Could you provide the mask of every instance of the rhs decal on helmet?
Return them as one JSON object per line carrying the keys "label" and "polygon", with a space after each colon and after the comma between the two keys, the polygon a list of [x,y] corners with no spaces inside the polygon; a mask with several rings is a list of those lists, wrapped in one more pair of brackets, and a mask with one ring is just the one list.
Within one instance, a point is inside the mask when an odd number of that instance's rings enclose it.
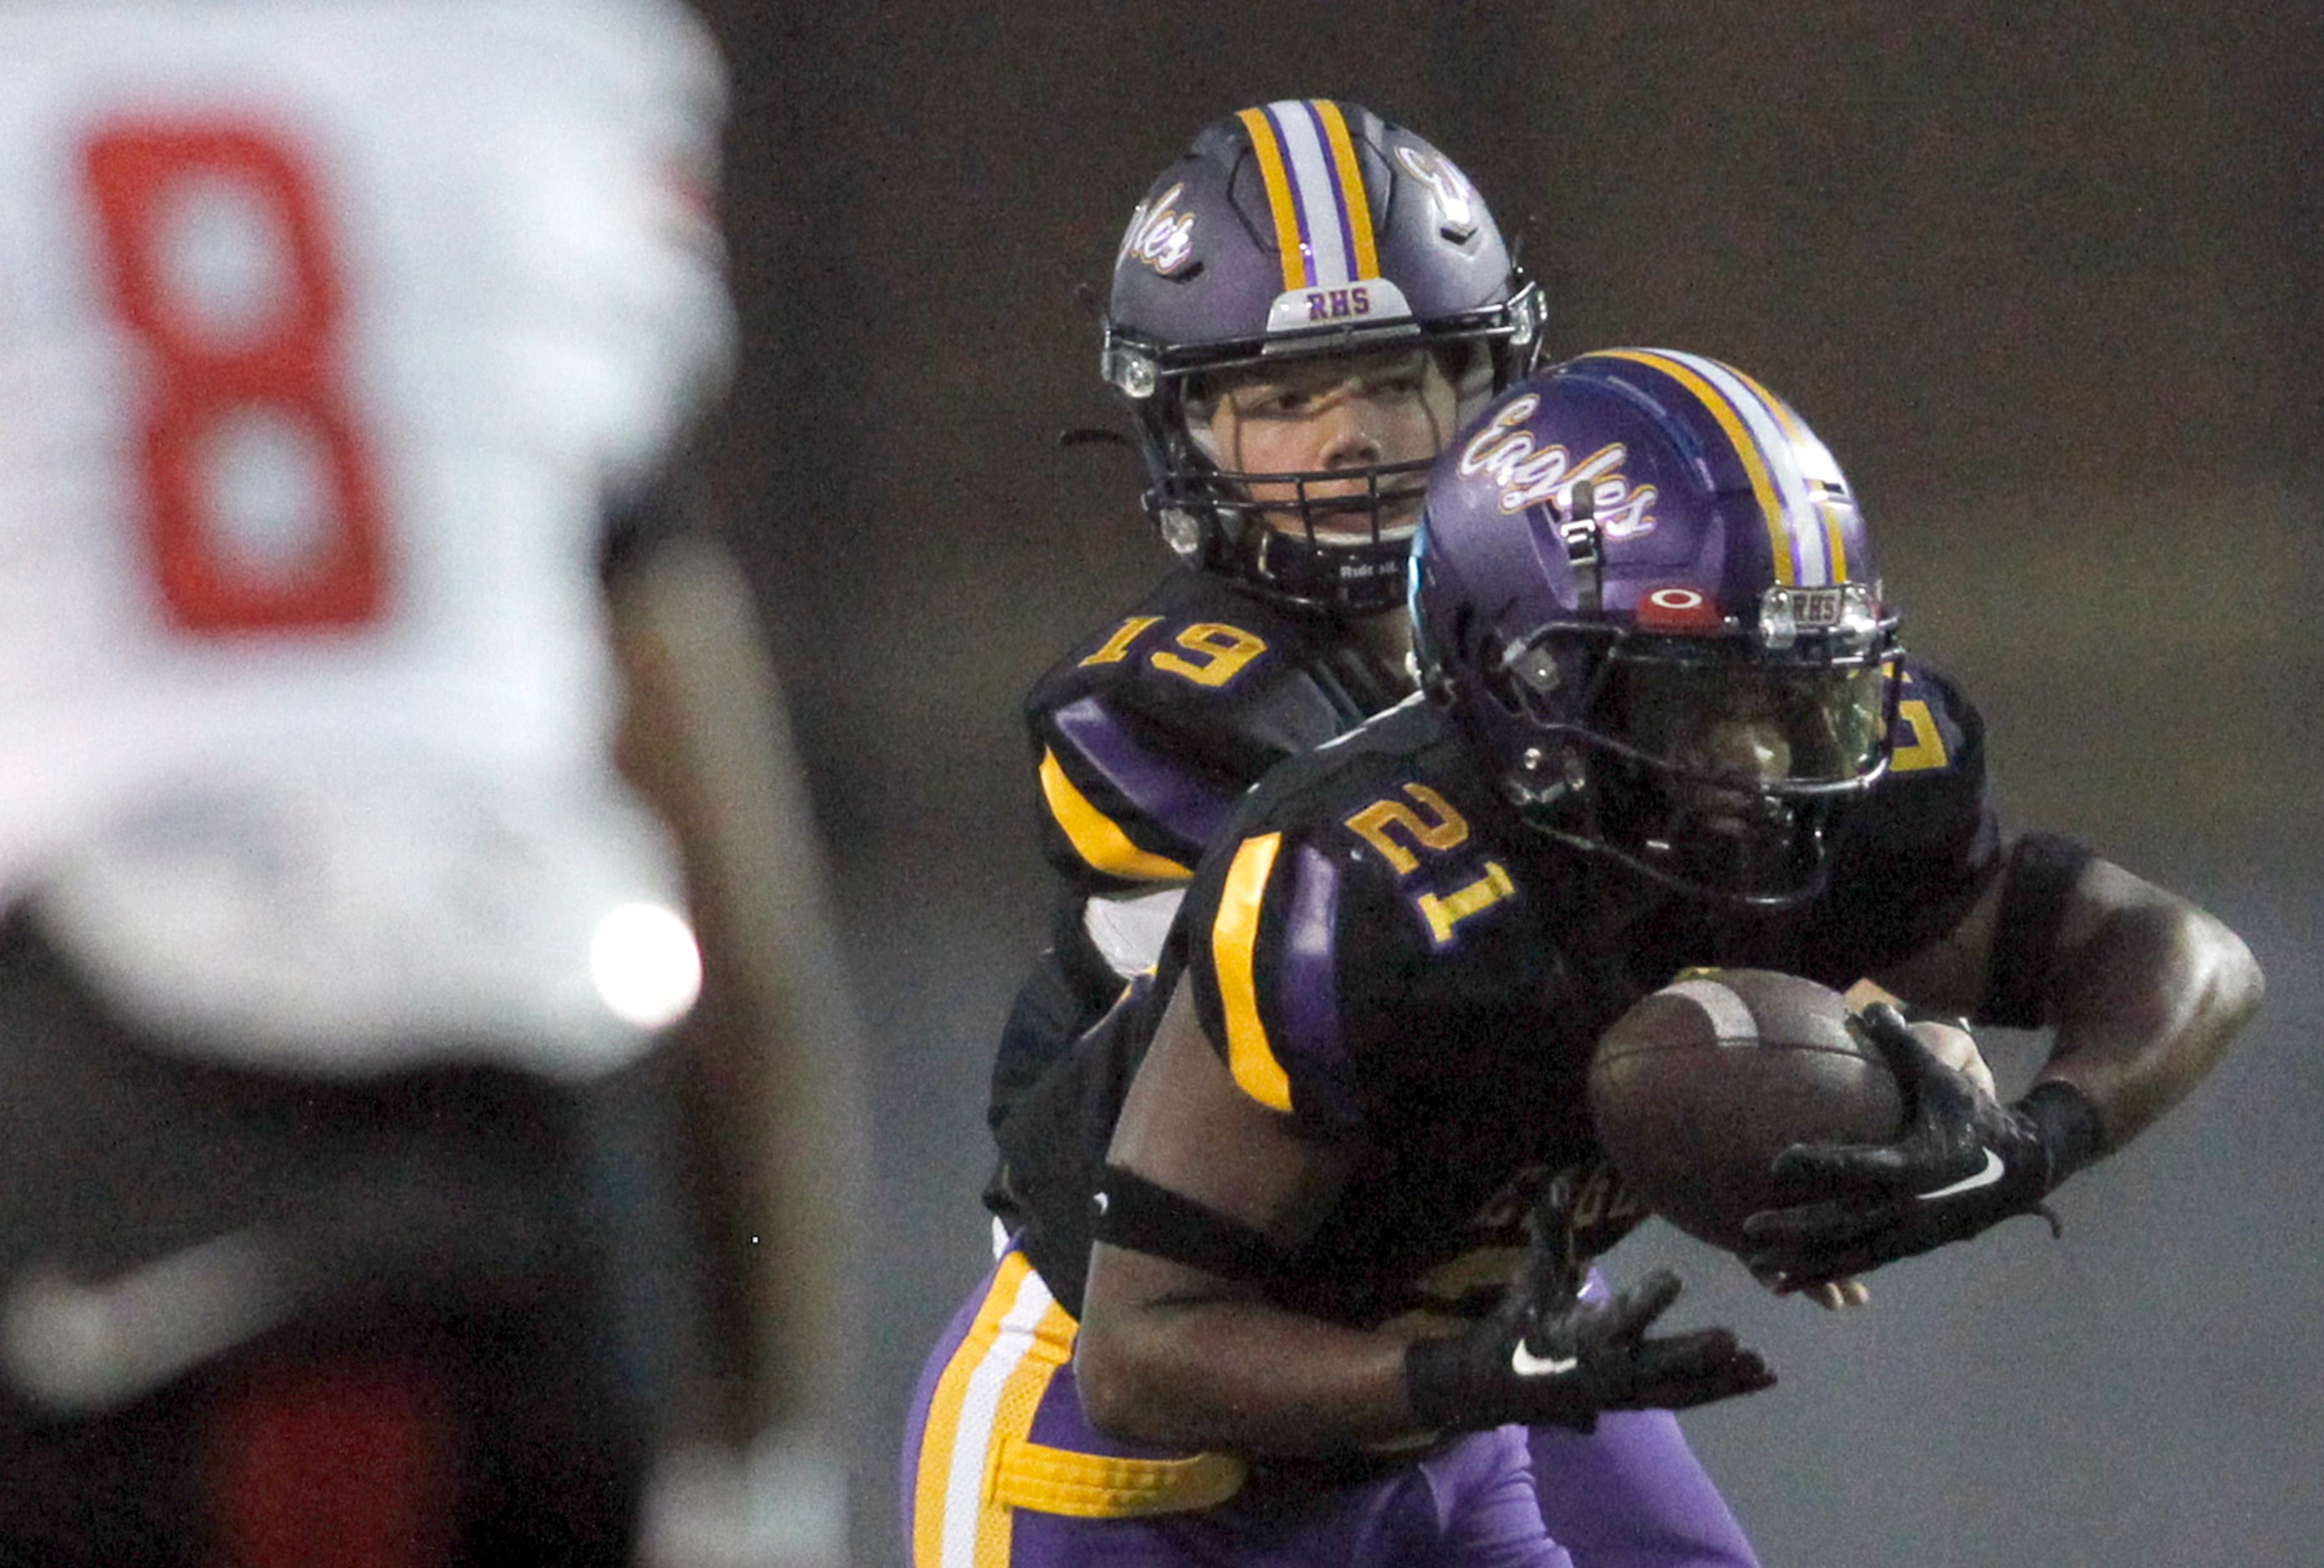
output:
{"label": "rhs decal on helmet", "polygon": [[1608,443],[1576,463],[1563,444],[1537,448],[1532,432],[1519,428],[1539,405],[1537,393],[1517,397],[1468,442],[1462,454],[1458,470],[1464,477],[1482,476],[1489,486],[1499,489],[1498,507],[1503,513],[1515,513],[1545,501],[1571,512],[1571,492],[1588,484],[1595,519],[1604,538],[1630,538],[1650,531],[1655,523],[1650,511],[1658,493],[1651,484],[1633,487],[1620,470],[1628,455],[1623,443]]}
{"label": "rhs decal on helmet", "polygon": [[1192,254],[1195,214],[1176,212],[1175,205],[1185,189],[1183,182],[1175,184],[1149,203],[1143,203],[1135,210],[1123,239],[1120,260],[1136,260],[1165,277],[1172,274],[1185,263]]}
{"label": "rhs decal on helmet", "polygon": [[1279,295],[1271,305],[1267,330],[1272,334],[1335,327],[1377,328],[1382,333],[1410,334],[1417,331],[1407,300],[1395,283],[1386,279],[1373,279],[1343,286],[1295,290]]}

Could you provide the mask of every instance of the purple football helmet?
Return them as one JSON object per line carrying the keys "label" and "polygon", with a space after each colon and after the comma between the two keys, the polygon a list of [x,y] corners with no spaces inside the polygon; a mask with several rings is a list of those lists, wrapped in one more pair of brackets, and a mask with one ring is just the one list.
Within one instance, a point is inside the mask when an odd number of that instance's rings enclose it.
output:
{"label": "purple football helmet", "polygon": [[1789,407],[1740,372],[1701,355],[1626,348],[1578,356],[1510,388],[1446,450],[1432,473],[1410,578],[1416,646],[1426,689],[1442,701],[1530,822],[1554,837],[1692,893],[1779,909],[1812,896],[1824,882],[1824,821],[1837,798],[1866,789],[1886,771],[1896,708],[1896,628],[1851,490],[1824,446]]}
{"label": "purple football helmet", "polygon": [[[1255,106],[1212,124],[1156,180],[1132,217],[1115,263],[1101,364],[1105,380],[1130,403],[1151,483],[1143,501],[1172,549],[1194,566],[1236,575],[1269,596],[1349,614],[1376,613],[1401,603],[1411,525],[1385,526],[1382,507],[1411,511],[1429,460],[1295,474],[1244,475],[1222,467],[1189,420],[1189,402],[1202,403],[1222,374],[1298,359],[1424,346],[1439,350],[1453,384],[1480,401],[1533,367],[1542,331],[1540,294],[1515,268],[1490,213],[1460,171],[1425,141],[1357,106],[1308,98]],[[1255,500],[1257,481],[1288,499]]]}

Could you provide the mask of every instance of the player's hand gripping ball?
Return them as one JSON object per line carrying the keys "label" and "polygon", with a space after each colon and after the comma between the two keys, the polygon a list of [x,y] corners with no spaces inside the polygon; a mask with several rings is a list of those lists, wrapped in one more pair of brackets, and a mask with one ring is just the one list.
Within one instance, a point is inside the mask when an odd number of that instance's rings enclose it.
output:
{"label": "player's hand gripping ball", "polygon": [[1906,1107],[1895,1076],[1881,1053],[1848,1025],[1851,1011],[1841,994],[1811,981],[1767,970],[1694,970],[1638,1002],[1605,1032],[1595,1048],[1588,1081],[1589,1102],[1600,1143],[1628,1186],[1650,1208],[1688,1234],[1730,1251],[1740,1249],[1744,1218],[1797,1199],[1773,1175],[1777,1155],[1796,1144],[1879,1144],[1898,1136]]}

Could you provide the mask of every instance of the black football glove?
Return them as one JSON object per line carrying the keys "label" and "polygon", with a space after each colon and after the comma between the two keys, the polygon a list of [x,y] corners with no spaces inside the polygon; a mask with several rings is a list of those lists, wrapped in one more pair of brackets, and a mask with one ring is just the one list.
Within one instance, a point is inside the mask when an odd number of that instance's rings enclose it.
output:
{"label": "black football glove", "polygon": [[1660,1268],[1607,1301],[1583,1301],[1579,1294],[1585,1277],[1571,1236],[1572,1178],[1560,1176],[1536,1210],[1526,1263],[1496,1312],[1460,1335],[1417,1341],[1407,1349],[1405,1366],[1408,1402],[1422,1425],[1438,1431],[1480,1430],[1508,1424],[1552,1424],[1590,1433],[1603,1410],[1689,1407],[1765,1388],[1775,1380],[1757,1354],[1738,1349],[1732,1333],[1723,1328],[1649,1338],[1645,1332],[1681,1293],[1673,1272]]}
{"label": "black football glove", "polygon": [[1763,1211],[1745,1220],[1742,1260],[1762,1279],[1786,1292],[1840,1279],[1979,1233],[2002,1220],[2031,1212],[2059,1226],[2042,1201],[2061,1180],[2100,1151],[2100,1133],[2095,1111],[2081,1093],[2061,1083],[2044,1083],[2015,1104],[2004,1105],[1923,1046],[1895,1008],[1876,1002],[1853,1025],[1882,1052],[1903,1090],[1906,1114],[1902,1136],[1886,1145],[1794,1145],[1775,1158],[1774,1175],[1789,1187],[1821,1195],[1795,1206]]}

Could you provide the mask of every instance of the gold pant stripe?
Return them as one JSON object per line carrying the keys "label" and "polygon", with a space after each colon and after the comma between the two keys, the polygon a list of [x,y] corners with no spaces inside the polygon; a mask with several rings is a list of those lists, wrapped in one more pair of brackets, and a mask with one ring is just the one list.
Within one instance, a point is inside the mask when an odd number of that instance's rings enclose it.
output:
{"label": "gold pant stripe", "polygon": [[1069,1355],[1074,1323],[1055,1302],[1021,1253],[1004,1258],[970,1331],[941,1375],[931,1404],[917,1462],[912,1550],[914,1568],[1005,1568],[1010,1554],[1010,1511],[990,1499],[990,1462],[1002,1438],[1028,1431],[1042,1389]]}
{"label": "gold pant stripe", "polygon": [[1206,1453],[1178,1459],[1144,1459],[1089,1454],[1016,1439],[1003,1439],[996,1462],[992,1491],[995,1501],[1039,1512],[1090,1518],[1124,1518],[1187,1511],[1215,1506],[1234,1495],[1247,1476],[1246,1464],[1231,1455]]}

